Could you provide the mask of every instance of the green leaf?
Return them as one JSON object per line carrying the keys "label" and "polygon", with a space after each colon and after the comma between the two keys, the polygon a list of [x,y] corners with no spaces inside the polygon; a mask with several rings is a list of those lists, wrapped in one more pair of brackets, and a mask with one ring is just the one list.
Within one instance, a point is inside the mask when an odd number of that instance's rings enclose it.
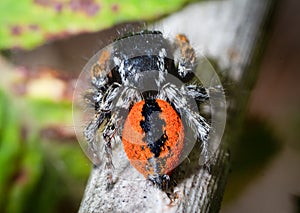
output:
{"label": "green leaf", "polygon": [[82,32],[92,32],[107,28],[117,23],[136,20],[151,20],[172,12],[183,6],[188,0],[163,0],[165,1],[153,0],[142,1],[134,0],[123,0],[119,1],[103,0],[90,0],[86,1],[82,0],[51,0],[47,1],[43,0],[1,0],[0,3],[0,49],[5,49],[15,47],[27,48],[29,49],[41,44],[46,41],[65,36]]}

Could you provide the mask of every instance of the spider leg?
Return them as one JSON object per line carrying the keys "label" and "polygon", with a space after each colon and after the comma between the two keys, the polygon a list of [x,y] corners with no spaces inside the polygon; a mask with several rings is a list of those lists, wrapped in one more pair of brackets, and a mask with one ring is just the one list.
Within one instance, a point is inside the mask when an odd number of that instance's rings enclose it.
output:
{"label": "spider leg", "polygon": [[99,165],[101,160],[100,159],[101,157],[99,156],[100,152],[99,147],[99,139],[97,136],[97,132],[99,127],[103,122],[107,115],[105,114],[107,113],[96,112],[95,116],[87,125],[84,129],[83,132],[84,137],[88,144],[88,150],[91,155],[92,153],[92,160],[95,165]]}
{"label": "spider leg", "polygon": [[91,82],[94,87],[100,90],[104,90],[107,89],[108,77],[109,76],[106,76],[111,74],[109,63],[110,64],[111,55],[111,51],[107,50],[104,50],[100,55],[98,60],[91,68]]}
{"label": "spider leg", "polygon": [[190,72],[192,72],[195,66],[196,59],[196,55],[195,51],[191,45],[190,45],[189,41],[185,35],[179,34],[177,34],[175,40],[175,49],[178,50],[179,50],[179,55],[177,60],[176,60],[178,64],[178,68],[177,68],[179,76],[183,78]]}
{"label": "spider leg", "polygon": [[108,76],[110,73],[109,67],[111,55],[111,50],[104,50],[100,55],[97,62],[91,67],[90,74],[92,88],[86,91],[83,96],[86,106],[95,109],[95,113],[94,117],[86,126],[83,131],[83,135],[88,144],[89,150],[88,150],[92,155],[92,160],[94,164],[99,165],[100,161],[99,150],[101,145],[98,133],[98,130],[101,125],[109,116],[109,110],[111,103],[110,99],[115,97],[118,93],[117,86],[119,86],[114,84],[110,85],[108,83]]}
{"label": "spider leg", "polygon": [[205,161],[206,163],[209,157],[208,142],[208,138],[210,130],[210,125],[206,122],[205,118],[200,115],[200,114],[196,112],[191,109],[188,103],[187,94],[184,93],[174,85],[172,84],[166,84],[161,90],[159,94],[158,98],[169,100],[180,114],[182,118],[184,118],[195,134],[196,137],[202,141],[202,153],[200,154],[204,154]]}
{"label": "spider leg", "polygon": [[87,108],[92,109],[94,108],[97,113],[99,110],[100,104],[104,94],[104,92],[93,88],[94,89],[89,89],[84,93],[83,97],[86,109]]}
{"label": "spider leg", "polygon": [[103,132],[104,145],[105,153],[105,162],[106,178],[107,182],[106,183],[106,190],[108,190],[112,189],[113,185],[113,170],[114,168],[112,160],[112,145],[111,143],[113,138],[116,131],[116,122],[117,124],[116,117],[116,113],[115,115],[114,113],[109,122],[106,126]]}
{"label": "spider leg", "polygon": [[99,165],[100,163],[100,159],[101,157],[99,156],[100,152],[99,147],[101,146],[99,137],[97,137],[98,135],[99,128],[104,121],[105,120],[110,117],[110,113],[112,106],[112,102],[114,98],[116,98],[119,93],[119,89],[120,85],[116,84],[111,84],[103,96],[102,94],[101,96],[101,100],[97,98],[100,96],[98,94],[92,95],[91,91],[88,91],[87,95],[85,97],[87,103],[91,105],[95,108],[95,113],[94,118],[90,121],[89,122],[84,129],[83,132],[84,137],[88,144],[89,150],[92,154],[93,162],[94,164]]}
{"label": "spider leg", "polygon": [[181,87],[181,91],[185,94],[186,94],[196,100],[196,101],[203,102],[209,99],[209,96],[205,88],[199,85],[192,84]]}
{"label": "spider leg", "polygon": [[117,97],[120,93],[121,84],[114,82],[116,83],[111,84],[104,94],[100,104],[99,107],[100,107],[99,110],[105,112],[110,112],[113,108],[113,102]]}
{"label": "spider leg", "polygon": [[124,89],[115,105],[113,108],[113,112],[110,119],[103,132],[105,155],[106,163],[105,161],[106,177],[107,181],[106,190],[108,190],[112,189],[113,185],[113,170],[114,168],[112,160],[112,140],[117,138],[115,137],[119,137],[120,133],[118,130],[122,130],[123,128],[124,119],[125,117],[123,113],[124,111],[126,112],[134,102],[138,102],[142,99],[140,94],[136,89],[129,87],[128,87]]}

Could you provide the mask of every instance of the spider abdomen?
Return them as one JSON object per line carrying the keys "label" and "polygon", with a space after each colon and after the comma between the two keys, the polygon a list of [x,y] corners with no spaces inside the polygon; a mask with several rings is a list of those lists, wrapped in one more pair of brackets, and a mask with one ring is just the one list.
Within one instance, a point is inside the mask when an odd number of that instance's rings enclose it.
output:
{"label": "spider abdomen", "polygon": [[178,164],[184,145],[183,143],[184,139],[184,127],[180,118],[177,113],[169,103],[163,100],[157,99],[146,99],[135,104],[130,111],[125,122],[122,135],[122,140],[125,152],[132,165],[142,174],[147,178],[153,175],[164,175],[170,173]]}

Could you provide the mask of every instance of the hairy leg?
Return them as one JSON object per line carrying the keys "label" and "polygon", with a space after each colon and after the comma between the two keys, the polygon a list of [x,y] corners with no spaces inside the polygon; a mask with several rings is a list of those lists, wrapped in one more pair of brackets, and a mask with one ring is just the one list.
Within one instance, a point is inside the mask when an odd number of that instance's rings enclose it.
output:
{"label": "hairy leg", "polygon": [[209,97],[208,93],[207,93],[205,88],[199,85],[194,84],[190,84],[190,85],[183,86],[181,89],[182,92],[190,97],[191,97],[196,100],[196,101],[203,102],[209,99]]}
{"label": "hairy leg", "polygon": [[185,35],[179,34],[177,34],[175,40],[175,49],[178,50],[179,50],[179,55],[177,60],[176,60],[178,64],[178,68],[177,66],[179,76],[183,78],[190,72],[192,72],[194,68],[196,59],[196,55],[195,51],[191,45],[190,45],[189,41]]}
{"label": "hairy leg", "polygon": [[204,155],[205,161],[206,163],[209,157],[208,144],[208,138],[210,130],[210,126],[206,121],[204,117],[202,116],[197,112],[193,111],[188,103],[187,96],[187,94],[185,94],[173,84],[167,84],[161,89],[160,93],[158,97],[162,99],[168,100],[173,104],[176,109],[187,122],[187,123],[191,128],[195,134],[196,137],[201,140],[202,144],[202,153],[200,154]]}
{"label": "hairy leg", "polygon": [[118,130],[122,130],[125,116],[124,115],[124,111],[126,115],[126,113],[132,104],[141,100],[142,98],[140,94],[136,89],[128,87],[129,88],[125,88],[118,99],[118,100],[112,108],[112,115],[103,132],[104,148],[105,163],[106,175],[107,182],[106,189],[108,190],[112,189],[113,185],[113,170],[114,168],[112,160],[112,140],[119,136],[120,132],[118,132]]}
{"label": "hairy leg", "polygon": [[[111,84],[107,90],[104,94],[99,95],[97,91],[93,90],[87,92],[84,97],[87,104],[91,106],[95,109],[95,113],[93,118],[86,126],[83,131],[83,135],[85,139],[88,144],[90,155],[91,153],[92,159],[94,164],[99,165],[101,161],[101,149],[100,151],[101,144],[99,134],[99,128],[104,121],[110,118],[113,103],[113,99],[116,98],[119,93],[120,85],[116,84]],[[102,97],[99,100],[98,97]]]}
{"label": "hairy leg", "polygon": [[101,150],[99,150],[100,145],[100,141],[98,136],[97,138],[97,132],[99,127],[104,120],[106,116],[106,113],[98,113],[100,112],[96,113],[94,118],[90,121],[86,127],[84,128],[83,133],[85,140],[87,141],[89,150],[88,150],[90,155],[92,156],[92,160],[95,165],[99,165],[101,162],[101,155],[100,157]]}

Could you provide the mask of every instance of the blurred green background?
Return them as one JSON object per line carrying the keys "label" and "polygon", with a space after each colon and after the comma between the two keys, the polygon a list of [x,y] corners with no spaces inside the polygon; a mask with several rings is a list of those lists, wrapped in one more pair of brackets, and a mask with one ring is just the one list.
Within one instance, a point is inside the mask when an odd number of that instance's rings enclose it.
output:
{"label": "blurred green background", "polygon": [[[42,77],[28,77],[26,71],[10,67],[1,60],[0,65],[2,73],[1,80],[7,81],[1,84],[7,87],[1,88],[0,95],[0,206],[0,212],[74,212],[79,204],[90,169],[90,164],[83,154],[79,146],[76,142],[72,127],[72,106],[71,100],[66,97],[61,97],[61,99],[54,99],[54,96],[44,95],[48,93],[46,89],[56,90],[55,85],[60,82],[53,77],[46,76]],[[31,93],[29,87],[33,87],[39,91],[38,95]],[[51,86],[47,88],[43,87],[48,83]],[[25,86],[28,88],[20,88]]]}

